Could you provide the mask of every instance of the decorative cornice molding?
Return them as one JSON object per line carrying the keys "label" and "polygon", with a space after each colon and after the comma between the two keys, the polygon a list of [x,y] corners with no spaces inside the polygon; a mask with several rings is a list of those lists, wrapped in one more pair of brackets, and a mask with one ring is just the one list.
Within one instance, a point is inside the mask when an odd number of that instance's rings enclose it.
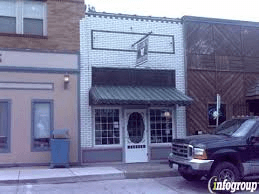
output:
{"label": "decorative cornice molding", "polygon": [[108,13],[104,12],[86,12],[86,16],[91,17],[101,17],[113,19],[124,19],[128,20],[128,19],[132,20],[141,21],[146,21],[168,23],[172,23],[181,24],[182,20],[178,18],[172,18],[162,17],[144,16],[135,15],[123,14]]}

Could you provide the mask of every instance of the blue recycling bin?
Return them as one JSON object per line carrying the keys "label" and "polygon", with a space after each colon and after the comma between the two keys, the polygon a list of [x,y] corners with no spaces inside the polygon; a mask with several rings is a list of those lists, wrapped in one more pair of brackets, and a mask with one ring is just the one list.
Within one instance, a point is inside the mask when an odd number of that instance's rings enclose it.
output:
{"label": "blue recycling bin", "polygon": [[68,136],[68,130],[66,129],[60,129],[58,130],[53,130],[52,135],[52,137],[50,141],[51,153],[51,157],[50,168],[54,168],[56,166],[60,166],[69,167],[69,164],[70,140]]}

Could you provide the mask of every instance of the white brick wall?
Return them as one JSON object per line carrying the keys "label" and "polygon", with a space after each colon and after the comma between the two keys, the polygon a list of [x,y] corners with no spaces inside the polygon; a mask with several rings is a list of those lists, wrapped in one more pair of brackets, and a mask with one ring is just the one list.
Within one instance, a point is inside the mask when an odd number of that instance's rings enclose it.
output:
{"label": "white brick wall", "polygon": [[[147,33],[152,31],[152,34],[170,35],[174,35],[175,54],[167,54],[149,53],[148,62],[138,68],[166,69],[174,69],[176,72],[176,88],[185,93],[184,55],[183,40],[183,27],[181,23],[177,22],[166,22],[146,20],[141,21],[136,19],[121,17],[124,15],[119,15],[113,14],[114,17],[105,17],[99,15],[95,17],[91,16],[87,16],[81,21],[80,28],[81,75],[81,138],[81,147],[92,147],[93,144],[92,137],[91,107],[89,105],[89,92],[91,85],[91,67],[95,66],[104,67],[116,67],[135,68],[136,52],[117,51],[97,50],[91,50],[91,30],[98,30],[137,33]],[[110,34],[106,34],[109,38],[100,37],[96,36],[93,43],[99,47],[105,47],[125,49],[132,49],[131,45],[136,41],[144,35],[142,35],[129,37],[129,35],[125,35],[125,40]],[[181,137],[185,136],[186,124],[185,107],[177,107],[176,121],[177,127],[177,137]],[[173,45],[168,41],[156,41],[158,40],[150,37],[149,44],[153,49],[162,50],[166,47],[167,49],[171,46],[173,51]],[[116,18],[115,16],[121,16]]]}

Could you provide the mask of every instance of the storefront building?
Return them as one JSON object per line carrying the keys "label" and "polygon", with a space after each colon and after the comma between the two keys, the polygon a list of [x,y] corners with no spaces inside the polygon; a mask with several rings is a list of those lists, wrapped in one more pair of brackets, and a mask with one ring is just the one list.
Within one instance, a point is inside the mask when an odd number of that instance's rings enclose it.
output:
{"label": "storefront building", "polygon": [[219,124],[228,119],[239,116],[254,115],[259,116],[259,63],[258,58],[259,54],[258,50],[259,40],[259,24],[254,22],[249,22],[229,20],[183,16],[184,33],[187,73],[187,94],[194,99],[193,103],[187,108],[187,124],[188,134],[194,134],[198,131],[203,131],[203,133],[212,133],[216,126],[216,120],[213,114],[216,109],[216,97],[218,93],[221,97],[221,101],[219,120]]}
{"label": "storefront building", "polygon": [[52,0],[42,1],[16,0],[0,0],[0,166],[47,165],[50,163],[50,142],[51,132],[55,129],[69,129],[69,133],[71,142],[70,147],[70,163],[75,164],[80,162],[79,131],[79,59],[79,21],[84,16],[85,6],[83,0],[74,0],[73,2]]}
{"label": "storefront building", "polygon": [[[81,146],[83,163],[100,162],[123,162],[127,163],[138,162],[147,162],[153,160],[163,160],[167,158],[170,151],[170,143],[173,138],[185,137],[186,119],[185,107],[191,103],[192,99],[185,95],[185,74],[183,40],[181,20],[177,19],[137,16],[130,15],[89,12],[81,22],[80,33],[81,39],[80,43],[81,63],[80,97],[81,117]],[[147,54],[148,61],[136,66],[137,50],[139,41],[143,39],[144,45],[142,55]]]}

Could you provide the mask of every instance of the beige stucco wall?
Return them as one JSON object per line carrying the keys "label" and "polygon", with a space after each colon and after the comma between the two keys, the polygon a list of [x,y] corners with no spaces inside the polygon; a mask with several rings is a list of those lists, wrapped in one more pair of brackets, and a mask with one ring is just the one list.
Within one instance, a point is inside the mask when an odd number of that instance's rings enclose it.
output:
{"label": "beige stucco wall", "polygon": [[31,103],[33,99],[53,99],[54,119],[54,129],[61,128],[66,128],[70,129],[71,142],[70,151],[70,162],[77,162],[78,150],[78,129],[77,88],[77,74],[70,74],[70,80],[68,89],[64,90],[64,74],[46,73],[34,73],[12,72],[0,72],[0,82],[10,81],[11,82],[49,82],[54,84],[54,90],[28,90],[0,89],[0,99],[7,99],[11,100],[11,149],[10,153],[0,153],[0,164],[29,163],[46,163],[50,162],[50,151],[38,152],[31,152],[31,134],[32,128],[31,123]]}
{"label": "beige stucco wall", "polygon": [[31,67],[58,68],[64,68],[77,69],[78,67],[78,55],[74,54],[72,54],[54,53],[55,52],[49,53],[32,52],[13,51],[8,51],[0,50],[1,58],[0,66],[23,67]]}

